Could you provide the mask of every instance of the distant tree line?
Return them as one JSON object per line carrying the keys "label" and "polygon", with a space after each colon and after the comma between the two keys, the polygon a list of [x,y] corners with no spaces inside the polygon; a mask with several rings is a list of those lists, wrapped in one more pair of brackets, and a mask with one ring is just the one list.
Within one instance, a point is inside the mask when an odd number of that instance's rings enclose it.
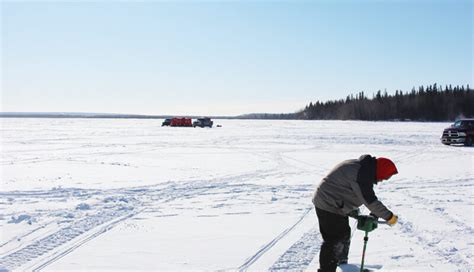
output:
{"label": "distant tree line", "polygon": [[435,83],[434,85],[414,87],[410,92],[404,92],[397,89],[394,95],[390,95],[386,92],[379,91],[368,98],[364,92],[348,96],[345,99],[323,102],[318,101],[309,103],[304,109],[296,113],[294,117],[297,119],[318,120],[406,120],[429,121],[444,121],[453,120],[460,117],[474,117],[474,91],[468,86],[456,86],[448,85],[444,86],[439,86]]}
{"label": "distant tree line", "polygon": [[295,113],[250,113],[252,114],[247,114],[236,116],[235,119],[258,119],[277,120],[282,120],[297,119]]}

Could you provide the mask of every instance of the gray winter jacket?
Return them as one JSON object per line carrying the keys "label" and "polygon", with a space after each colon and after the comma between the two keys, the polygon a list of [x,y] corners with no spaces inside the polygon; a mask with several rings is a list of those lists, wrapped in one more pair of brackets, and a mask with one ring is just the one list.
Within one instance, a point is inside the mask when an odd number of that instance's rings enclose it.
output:
{"label": "gray winter jacket", "polygon": [[369,155],[362,155],[359,159],[347,160],[337,165],[321,182],[315,192],[312,200],[315,207],[326,211],[345,216],[362,205],[365,205],[372,213],[381,218],[388,220],[392,217],[393,213],[384,206],[382,202],[377,199],[374,192],[373,187],[376,182],[376,159]]}

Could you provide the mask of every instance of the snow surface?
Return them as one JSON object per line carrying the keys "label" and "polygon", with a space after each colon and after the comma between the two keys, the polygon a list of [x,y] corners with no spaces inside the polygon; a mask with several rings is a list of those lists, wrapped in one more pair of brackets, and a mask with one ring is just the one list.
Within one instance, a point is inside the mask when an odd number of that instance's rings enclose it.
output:
{"label": "snow surface", "polygon": [[[366,259],[366,267],[379,271],[468,271],[474,269],[473,210],[474,148],[441,145],[439,138],[447,123],[321,121],[214,120],[223,127],[209,129],[161,127],[161,120],[103,119],[1,119],[0,270],[101,271],[132,270],[165,271],[316,271],[318,267],[318,254],[321,241],[311,196],[319,181],[337,162],[369,153],[394,159],[400,174],[376,187],[377,196],[400,217],[400,223],[393,227],[382,225],[369,235]],[[348,265],[340,271],[356,271],[360,262],[364,233],[354,230]]]}

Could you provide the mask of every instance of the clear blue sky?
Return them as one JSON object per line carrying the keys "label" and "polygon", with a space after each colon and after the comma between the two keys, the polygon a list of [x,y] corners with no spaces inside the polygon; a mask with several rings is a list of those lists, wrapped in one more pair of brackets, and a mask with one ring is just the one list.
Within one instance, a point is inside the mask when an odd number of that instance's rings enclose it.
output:
{"label": "clear blue sky", "polygon": [[348,94],[362,91],[371,94],[380,89],[393,93],[397,89],[408,91],[414,86],[430,84],[473,84],[473,1],[315,1],[255,2],[251,1],[209,2],[104,1],[92,2],[3,2],[1,4],[1,87],[2,111],[53,112],[84,112],[164,114],[231,115],[258,112],[294,112],[312,101],[345,98]]}

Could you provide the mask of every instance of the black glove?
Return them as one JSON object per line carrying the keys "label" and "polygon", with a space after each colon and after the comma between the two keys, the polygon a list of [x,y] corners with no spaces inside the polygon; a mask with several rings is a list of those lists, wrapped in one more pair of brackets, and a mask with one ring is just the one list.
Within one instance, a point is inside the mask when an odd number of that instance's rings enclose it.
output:
{"label": "black glove", "polygon": [[379,217],[376,215],[372,213],[371,213],[368,215],[376,219],[377,221]]}
{"label": "black glove", "polygon": [[348,216],[356,219],[358,218],[360,214],[360,210],[358,208],[354,210],[349,213]]}

